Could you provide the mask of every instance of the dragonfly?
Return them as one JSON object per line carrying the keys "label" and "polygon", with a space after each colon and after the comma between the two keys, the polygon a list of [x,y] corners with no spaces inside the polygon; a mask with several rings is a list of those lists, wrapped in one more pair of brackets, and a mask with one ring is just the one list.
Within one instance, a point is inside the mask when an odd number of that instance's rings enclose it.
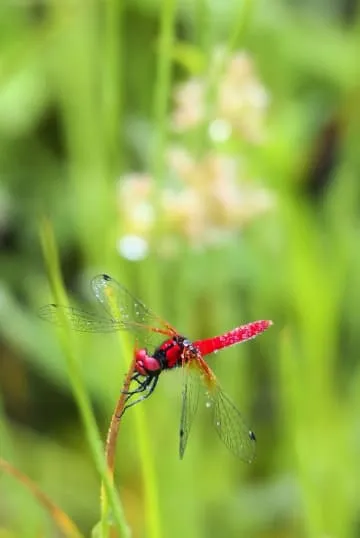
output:
{"label": "dragonfly", "polygon": [[59,326],[67,324],[76,331],[94,333],[106,333],[125,330],[133,334],[135,339],[134,356],[135,360],[134,372],[131,378],[130,390],[126,392],[125,405],[123,411],[145,400],[154,392],[161,374],[166,371],[181,368],[183,373],[182,400],[179,436],[179,456],[183,458],[189,435],[198,407],[200,393],[203,389],[206,399],[205,406],[210,411],[212,423],[221,440],[230,451],[242,460],[249,463],[254,459],[256,440],[254,432],[248,428],[240,412],[227,394],[222,389],[214,373],[203,357],[220,350],[254,338],[272,325],[272,320],[259,320],[248,323],[215,337],[194,341],[189,340],[156,314],[122,285],[107,274],[101,274],[94,277],[91,282],[92,291],[103,309],[104,315],[87,312],[77,308],[51,304],[43,306],[39,312],[41,318]]}

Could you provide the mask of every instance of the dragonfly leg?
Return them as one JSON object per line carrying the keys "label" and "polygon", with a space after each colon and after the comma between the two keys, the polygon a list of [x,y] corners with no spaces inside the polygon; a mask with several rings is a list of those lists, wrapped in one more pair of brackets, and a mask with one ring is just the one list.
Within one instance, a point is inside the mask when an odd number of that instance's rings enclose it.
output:
{"label": "dragonfly leg", "polygon": [[135,381],[139,384],[137,388],[132,390],[122,391],[122,394],[126,394],[128,396],[127,399],[134,394],[142,392],[148,387],[151,382],[153,378],[148,376],[141,381],[137,378],[133,377],[131,381]]}
{"label": "dragonfly leg", "polygon": [[143,377],[139,372],[135,372],[132,377],[131,380],[131,381],[135,381],[139,384],[141,384],[141,380],[139,380],[139,377]]}
{"label": "dragonfly leg", "polygon": [[[146,399],[151,395],[154,390],[156,386],[158,381],[159,375],[155,375],[157,376],[150,377],[145,380],[149,380],[146,385],[143,389],[143,391],[147,389],[147,392],[143,395],[138,398],[134,401],[130,403],[126,404],[122,413],[120,416],[122,416],[126,410],[127,409]],[[127,401],[131,395],[132,394],[129,394],[126,400]],[[133,392],[136,393],[136,391]]]}
{"label": "dragonfly leg", "polygon": [[139,385],[143,384],[144,380],[139,379],[139,377],[143,377],[139,372],[135,372],[132,376],[131,378],[131,382],[134,381]]}

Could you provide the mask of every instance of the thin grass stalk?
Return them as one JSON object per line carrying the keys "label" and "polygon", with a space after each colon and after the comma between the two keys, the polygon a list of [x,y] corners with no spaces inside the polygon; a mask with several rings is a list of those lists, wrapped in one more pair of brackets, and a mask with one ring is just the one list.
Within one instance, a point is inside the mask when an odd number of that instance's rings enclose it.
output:
{"label": "thin grass stalk", "polygon": [[157,477],[154,464],[152,458],[152,453],[150,443],[148,423],[143,406],[139,406],[135,413],[136,427],[138,434],[138,442],[142,472],[144,479],[144,489],[146,508],[146,518],[147,532],[146,536],[149,538],[161,538],[162,535],[160,519],[159,501],[157,481]]}
{"label": "thin grass stalk", "polygon": [[5,411],[2,395],[0,392],[0,428],[1,450],[1,455],[6,458],[11,454],[12,455],[11,459],[14,459],[14,454],[16,454],[11,432]]}
{"label": "thin grass stalk", "polygon": [[168,101],[171,89],[171,75],[174,35],[176,4],[175,0],[164,0],[161,15],[161,23],[158,52],[158,60],[155,86],[154,109],[155,131],[154,157],[152,165],[153,176],[160,187],[164,180],[166,145],[168,130]]}
{"label": "thin grass stalk", "polygon": [[229,35],[229,38],[226,44],[227,49],[229,53],[235,50],[238,45],[238,40],[245,35],[246,31],[250,24],[253,13],[255,8],[256,0],[243,0],[239,5],[239,9],[236,17],[235,18],[233,27]]}
{"label": "thin grass stalk", "polygon": [[33,496],[45,510],[61,533],[68,538],[83,538],[83,535],[75,524],[68,515],[53,502],[31,479],[9,463],[9,462],[1,458],[0,459],[0,469],[16,479],[31,492]]}
{"label": "thin grass stalk", "polygon": [[113,477],[114,472],[114,468],[116,449],[116,445],[121,419],[124,408],[125,402],[131,381],[132,376],[134,372],[135,362],[135,356],[129,370],[126,376],[121,395],[117,403],[112,416],[106,442],[106,450],[105,448],[106,459],[110,473],[110,476]]}
{"label": "thin grass stalk", "polygon": [[[83,384],[81,373],[71,343],[71,338],[66,326],[65,331],[61,335],[61,341],[64,351],[69,378],[74,396],[79,409],[85,432],[96,468],[104,484],[104,488],[111,507],[115,525],[120,536],[126,538],[130,537],[130,531],[125,518],[124,510],[109,474],[104,455],[103,445],[87,393]],[[46,220],[42,223],[40,230],[41,241],[52,290],[56,302],[63,302],[62,299],[65,295],[60,274],[59,263],[55,240],[50,222]],[[107,526],[104,524],[103,528]]]}
{"label": "thin grass stalk", "polygon": [[[176,0],[164,0],[161,11],[160,32],[158,46],[158,59],[155,83],[154,108],[154,114],[155,134],[151,167],[152,174],[159,188],[155,189],[153,202],[156,209],[159,210],[159,198],[157,194],[164,182],[166,165],[166,150],[168,134],[168,102],[171,89],[172,60],[175,31]],[[151,451],[148,429],[148,425],[143,407],[139,405],[134,412],[142,472],[144,483],[147,534],[148,538],[161,538],[161,530],[157,480],[154,466],[152,462]],[[152,282],[152,288],[159,291],[159,273],[151,268]],[[158,233],[162,225],[161,215],[158,210],[159,216],[154,234]],[[147,273],[147,281],[149,281],[149,273]]]}
{"label": "thin grass stalk", "polygon": [[[132,412],[132,416],[135,417],[135,423],[137,435],[141,469],[143,478],[145,502],[146,526],[147,529],[146,536],[150,538],[161,538],[160,514],[158,496],[157,479],[151,455],[151,448],[149,438],[148,422],[145,418],[144,410],[143,406],[136,406]],[[108,435],[108,440],[111,444],[108,448],[108,455],[112,469],[111,473],[113,473],[115,462],[115,442],[117,438],[117,431],[120,425],[116,416],[112,419],[114,422]],[[133,350],[124,334],[125,333],[118,332],[120,343],[126,357],[133,356],[132,362],[129,366],[127,377],[125,381],[124,391],[128,384],[130,384],[130,378],[135,364],[134,360]],[[120,396],[115,412],[119,417],[124,400]],[[107,510],[106,505],[106,498],[103,496],[103,505],[104,515]],[[117,315],[116,309],[117,305],[115,301],[111,306],[114,310],[114,315]]]}
{"label": "thin grass stalk", "polygon": [[123,77],[123,33],[124,3],[120,0],[107,0],[104,4],[104,45],[103,68],[103,108],[104,130],[105,146],[108,177],[109,184],[112,186],[114,177],[119,173],[119,168],[123,167],[123,130],[119,128],[123,123],[123,88],[124,84]]}
{"label": "thin grass stalk", "polygon": [[216,37],[212,27],[212,16],[211,9],[206,0],[201,1],[199,13],[206,22],[202,21],[202,25],[200,33],[200,41],[204,49],[208,54],[208,73],[205,97],[205,115],[204,120],[198,131],[198,137],[196,141],[194,149],[199,158],[204,151],[208,149],[208,131],[209,125],[215,117],[216,107],[220,83],[223,77],[223,73],[229,56],[236,48],[240,39],[245,33],[251,19],[253,13],[256,0],[245,0],[239,4],[239,8],[229,32],[229,38],[224,42],[223,46],[222,57],[214,63],[214,50],[216,42]]}
{"label": "thin grass stalk", "polygon": [[[127,373],[121,394],[118,400],[113,413],[108,431],[105,449],[105,455],[110,479],[113,484],[114,481],[114,475],[117,440],[122,416],[126,399],[126,394],[129,389],[135,365],[135,355]],[[106,493],[106,488],[104,482],[101,483],[101,502],[102,522],[104,522],[103,533],[108,534],[109,506],[108,499]]]}

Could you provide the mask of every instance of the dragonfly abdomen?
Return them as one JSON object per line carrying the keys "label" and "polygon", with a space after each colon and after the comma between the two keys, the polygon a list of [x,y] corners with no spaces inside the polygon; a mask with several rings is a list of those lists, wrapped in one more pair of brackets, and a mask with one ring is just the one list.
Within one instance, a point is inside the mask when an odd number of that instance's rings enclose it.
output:
{"label": "dragonfly abdomen", "polygon": [[231,346],[254,338],[271,326],[272,322],[267,320],[259,320],[236,328],[222,335],[200,341],[194,342],[194,344],[203,356]]}

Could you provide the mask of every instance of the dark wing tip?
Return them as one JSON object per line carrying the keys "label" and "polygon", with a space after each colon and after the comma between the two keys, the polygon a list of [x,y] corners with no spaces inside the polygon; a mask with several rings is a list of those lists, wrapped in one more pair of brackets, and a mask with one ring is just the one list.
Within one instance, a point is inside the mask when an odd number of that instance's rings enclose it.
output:
{"label": "dark wing tip", "polygon": [[180,437],[179,454],[180,460],[182,460],[184,456],[186,445],[186,440],[184,439],[185,433],[184,429],[181,428],[179,433]]}
{"label": "dark wing tip", "polygon": [[255,433],[251,430],[249,430],[249,439],[252,443],[251,444],[253,448],[252,454],[248,457],[247,462],[247,463],[251,464],[255,459],[256,455],[256,438]]}

